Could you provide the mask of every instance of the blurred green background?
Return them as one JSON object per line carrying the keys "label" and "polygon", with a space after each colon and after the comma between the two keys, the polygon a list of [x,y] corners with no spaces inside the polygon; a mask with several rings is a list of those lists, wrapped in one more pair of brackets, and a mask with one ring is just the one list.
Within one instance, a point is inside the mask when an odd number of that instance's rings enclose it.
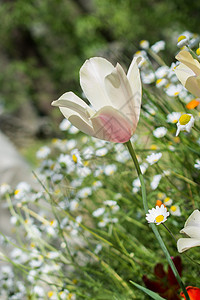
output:
{"label": "blurred green background", "polygon": [[119,62],[128,66],[134,53],[139,49],[139,40],[148,39],[151,44],[163,38],[166,42],[165,60],[170,63],[174,58],[174,54],[177,50],[174,38],[174,32],[180,33],[185,30],[198,33],[200,2],[186,0],[166,0],[162,1],[156,0],[50,0],[0,0],[0,18],[1,22],[0,31],[0,102],[1,106],[0,123],[0,129],[10,136],[18,146],[24,143],[20,140],[16,141],[19,135],[27,137],[32,136],[36,138],[49,138],[56,134],[58,124],[62,117],[58,110],[51,107],[50,103],[66,91],[72,90],[81,95],[79,84],[79,70],[84,61],[91,56],[104,56],[114,63]]}

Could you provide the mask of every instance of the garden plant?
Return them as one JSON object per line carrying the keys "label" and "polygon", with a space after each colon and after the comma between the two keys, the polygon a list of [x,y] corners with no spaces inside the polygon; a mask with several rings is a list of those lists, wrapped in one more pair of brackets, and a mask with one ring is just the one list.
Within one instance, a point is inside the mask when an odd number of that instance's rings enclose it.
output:
{"label": "garden plant", "polygon": [[10,211],[10,221],[13,227],[13,237],[8,237],[1,233],[0,242],[3,250],[0,254],[0,258],[4,263],[0,271],[0,295],[8,299],[59,299],[73,300],[90,299],[98,300],[153,299],[188,299],[195,300],[200,299],[200,275],[199,270],[200,222],[199,199],[200,175],[200,124],[200,57],[199,36],[187,31],[178,37],[176,55],[170,66],[166,64],[161,54],[165,47],[165,42],[161,40],[152,45],[145,39],[140,42],[140,50],[133,54],[133,58],[127,58],[127,67],[124,62],[113,64],[103,57],[89,57],[80,69],[80,84],[83,92],[81,98],[71,91],[58,96],[58,100],[52,101],[52,105],[58,107],[65,118],[60,124],[59,129],[65,135],[64,139],[55,138],[37,151],[38,167],[32,174],[38,183],[38,188],[33,189],[27,182],[20,182],[13,191],[7,183],[0,185],[1,198]]}

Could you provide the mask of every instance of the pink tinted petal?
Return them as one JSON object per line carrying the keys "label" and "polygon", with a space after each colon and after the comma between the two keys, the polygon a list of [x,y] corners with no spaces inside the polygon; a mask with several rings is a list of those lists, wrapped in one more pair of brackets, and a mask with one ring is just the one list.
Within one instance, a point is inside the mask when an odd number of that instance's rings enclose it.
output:
{"label": "pink tinted petal", "polygon": [[124,143],[128,141],[131,137],[133,133],[133,129],[130,122],[127,119],[123,114],[116,110],[111,107],[105,107],[99,111],[95,116],[91,118],[96,137],[109,141],[120,143]]}

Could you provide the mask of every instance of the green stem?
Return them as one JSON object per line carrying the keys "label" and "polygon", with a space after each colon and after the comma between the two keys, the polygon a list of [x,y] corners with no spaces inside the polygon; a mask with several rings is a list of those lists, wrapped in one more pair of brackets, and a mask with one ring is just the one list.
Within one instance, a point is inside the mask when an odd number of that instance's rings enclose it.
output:
{"label": "green stem", "polygon": [[[152,229],[159,243],[172,270],[186,298],[186,300],[190,300],[189,296],[185,287],[175,266],[167,249],[157,229],[155,224],[150,224],[150,226]],[[144,182],[144,178],[142,173],[136,156],[134,150],[130,141],[129,141],[125,143],[128,149],[136,168],[138,176],[140,180],[141,186],[142,196],[145,213],[148,213],[148,206],[146,194],[146,190]]]}

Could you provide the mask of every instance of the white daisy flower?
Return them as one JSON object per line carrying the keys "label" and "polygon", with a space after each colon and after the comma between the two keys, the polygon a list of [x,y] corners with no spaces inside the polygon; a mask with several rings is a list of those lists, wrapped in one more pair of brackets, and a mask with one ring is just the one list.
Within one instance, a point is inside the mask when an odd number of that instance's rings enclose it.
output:
{"label": "white daisy flower", "polygon": [[103,203],[106,205],[110,206],[114,206],[118,203],[114,200],[105,200]]}
{"label": "white daisy flower", "polygon": [[143,175],[146,171],[149,165],[148,164],[144,162],[144,164],[143,162],[140,166],[140,168]]}
{"label": "white daisy flower", "polygon": [[157,163],[162,156],[162,153],[158,152],[160,153],[153,153],[150,155],[148,155],[146,159],[149,164],[152,165],[155,163]]}
{"label": "white daisy flower", "polygon": [[69,150],[73,150],[71,149],[75,148],[76,144],[77,146],[77,141],[74,139],[70,139],[70,140],[66,142],[66,149]]}
{"label": "white daisy flower", "polygon": [[156,77],[162,79],[164,78],[162,77],[164,77],[168,74],[169,68],[168,66],[162,66],[158,68],[155,72]]}
{"label": "white daisy flower", "polygon": [[64,120],[60,123],[59,127],[61,129],[59,130],[66,131],[70,128],[71,124],[72,123],[67,120],[68,119],[63,119]]}
{"label": "white daisy flower", "polygon": [[107,165],[104,170],[104,173],[108,176],[112,175],[115,171],[116,172],[117,169],[116,165],[112,164],[111,165]]}
{"label": "white daisy flower", "polygon": [[160,174],[158,174],[154,176],[152,181],[150,185],[153,191],[154,190],[158,187],[158,186],[162,177],[162,175]]}
{"label": "white daisy flower", "polygon": [[173,202],[173,201],[170,197],[166,197],[163,201],[163,203],[167,206],[171,206]]}
{"label": "white daisy flower", "polygon": [[99,188],[103,186],[102,182],[98,180],[96,182],[95,180],[92,184],[92,188],[93,190],[97,190]]}
{"label": "white daisy flower", "polygon": [[153,132],[153,134],[156,138],[160,138],[165,136],[167,132],[167,129],[164,127],[160,127],[156,128]]}
{"label": "white daisy flower", "polygon": [[77,150],[79,149],[73,149],[71,152],[71,157],[74,163],[77,164],[81,164],[82,166],[82,162],[79,151]]}
{"label": "white daisy flower", "polygon": [[99,208],[94,211],[93,211],[92,215],[95,217],[99,217],[104,214],[105,210],[105,208],[103,207],[101,208]]}
{"label": "white daisy flower", "polygon": [[180,35],[178,38],[177,45],[178,48],[182,48],[184,46],[188,45],[188,41],[189,41],[188,37],[184,35]]}
{"label": "white daisy flower", "polygon": [[177,124],[177,130],[176,135],[177,137],[180,132],[181,131],[185,131],[190,132],[190,131],[194,124],[195,119],[194,118],[192,114],[183,114],[179,119],[178,123]]}
{"label": "white daisy flower", "polygon": [[141,40],[139,44],[141,48],[146,50],[147,49],[149,48],[149,41],[145,40]]}
{"label": "white daisy flower", "polygon": [[152,209],[147,211],[149,212],[146,215],[146,219],[148,222],[149,223],[156,223],[156,225],[160,225],[160,224],[165,222],[166,221],[168,216],[169,216],[169,212],[167,212],[167,208],[162,204],[159,208],[159,206],[156,206],[156,208],[152,208]]}
{"label": "white daisy flower", "polygon": [[108,149],[106,147],[102,147],[104,148],[97,149],[95,153],[96,156],[104,156],[108,153]]}
{"label": "white daisy flower", "polygon": [[79,131],[79,129],[72,125],[71,126],[68,131],[70,134],[77,134]]}
{"label": "white daisy flower", "polygon": [[36,157],[39,159],[43,159],[47,158],[50,153],[51,153],[51,149],[47,146],[44,146],[40,148],[36,153]]}
{"label": "white daisy flower", "polygon": [[156,53],[160,52],[160,51],[165,49],[165,41],[161,40],[155,43],[155,44],[151,46],[152,51]]}
{"label": "white daisy flower", "polygon": [[137,51],[134,55],[134,57],[140,57],[141,60],[140,61],[138,65],[139,68],[147,64],[147,56],[146,51],[142,50],[141,51]]}
{"label": "white daisy flower", "polygon": [[89,187],[86,187],[82,188],[82,189],[78,191],[77,196],[79,198],[86,198],[92,194],[92,188]]}
{"label": "white daisy flower", "polygon": [[171,215],[176,216],[181,216],[181,214],[180,207],[177,205],[173,205],[170,207],[170,211]]}
{"label": "white daisy flower", "polygon": [[166,89],[165,91],[167,95],[171,97],[175,97],[177,96],[183,91],[184,87],[180,84],[174,85],[176,84],[169,84]]}
{"label": "white daisy flower", "polygon": [[179,112],[172,112],[172,113],[167,115],[167,122],[170,123],[177,123],[181,115],[181,113]]}
{"label": "white daisy flower", "polygon": [[167,79],[163,78],[160,78],[156,80],[156,87],[158,88],[162,88],[160,87],[166,86],[167,82],[168,82]]}
{"label": "white daisy flower", "polygon": [[10,185],[9,185],[6,183],[2,183],[0,186],[0,195],[2,195],[2,196],[10,192],[11,192],[11,188]]}
{"label": "white daisy flower", "polygon": [[141,72],[141,78],[143,83],[145,84],[149,84],[153,83],[156,79],[155,74],[151,71],[147,72]]}
{"label": "white daisy flower", "polygon": [[194,165],[195,168],[199,170],[200,170],[200,159],[196,159],[195,163],[196,162]]}

